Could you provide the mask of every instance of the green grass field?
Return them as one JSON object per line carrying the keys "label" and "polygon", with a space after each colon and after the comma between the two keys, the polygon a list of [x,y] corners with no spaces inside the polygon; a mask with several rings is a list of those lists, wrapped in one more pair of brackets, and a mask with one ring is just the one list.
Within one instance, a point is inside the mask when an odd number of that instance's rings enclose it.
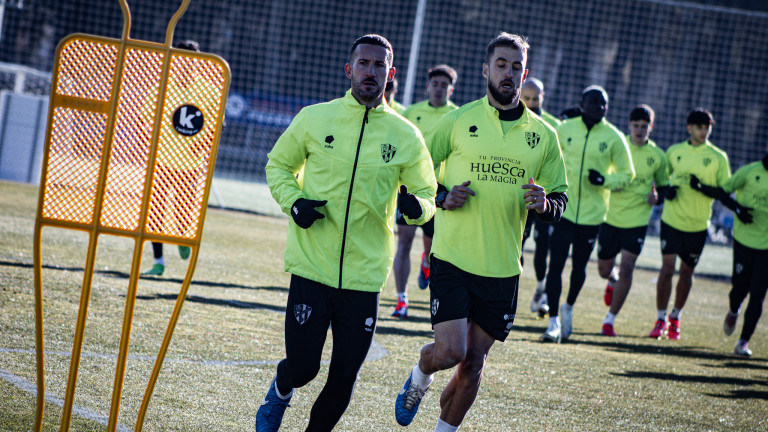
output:
{"label": "green grass field", "polygon": [[[587,281],[574,310],[574,333],[568,343],[553,345],[537,341],[547,324],[527,310],[535,282],[530,268],[521,277],[520,302],[514,328],[506,342],[492,347],[478,398],[460,429],[466,431],[768,431],[768,327],[764,318],[749,344],[756,355],[748,360],[731,354],[743,321],[729,338],[721,332],[729,287],[726,278],[698,278],[682,317],[683,336],[679,342],[646,338],[655,320],[655,271],[658,243],[649,240],[627,302],[616,321],[617,339],[598,335],[606,309],[602,302],[603,281],[598,277],[594,261],[589,264]],[[289,276],[282,271],[287,219],[209,209],[199,260],[191,287],[148,411],[144,431],[253,431],[253,417],[284,352],[282,331]],[[35,343],[32,253],[37,187],[0,181],[0,407],[0,431],[24,431],[32,428],[35,405]],[[102,235],[99,244],[82,359],[71,431],[100,431],[108,414],[133,246],[132,240]],[[417,358],[418,350],[433,337],[429,323],[428,292],[417,290],[415,273],[411,273],[411,318],[402,322],[388,317],[396,301],[391,278],[381,297],[380,318],[370,359],[363,367],[351,405],[336,429],[340,431],[405,431],[394,421],[394,397]],[[83,273],[88,236],[76,231],[46,228],[43,238],[47,396],[63,399]],[[151,369],[186,268],[173,246],[166,246],[166,274],[161,278],[140,279],[120,418],[121,430],[132,430]],[[319,377],[295,394],[281,430],[303,431],[312,405],[325,380],[331,344],[329,339]],[[439,412],[439,397],[452,372],[440,372],[408,431],[432,431]],[[708,246],[700,268],[703,273],[728,274],[730,250]],[[58,430],[61,408],[53,398],[46,405],[44,430]],[[151,247],[145,245],[143,270],[151,265]],[[412,256],[414,270],[421,252],[418,240]]]}

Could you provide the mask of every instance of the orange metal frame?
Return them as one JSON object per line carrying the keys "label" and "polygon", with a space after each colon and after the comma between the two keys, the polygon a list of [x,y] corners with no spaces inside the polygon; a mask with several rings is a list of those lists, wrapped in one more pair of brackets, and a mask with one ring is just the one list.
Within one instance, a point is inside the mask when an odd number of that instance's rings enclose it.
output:
{"label": "orange metal frame", "polygon": [[41,263],[41,231],[48,226],[84,231],[90,234],[60,430],[69,430],[87,315],[98,238],[101,233],[133,238],[135,242],[115,374],[108,426],[110,432],[117,428],[143,245],[147,241],[159,241],[192,247],[190,263],[165,333],[138,415],[135,430],[141,431],[148,405],[195,269],[230,81],[229,65],[218,56],[178,49],[171,47],[175,26],[187,9],[190,0],[184,0],[167,26],[165,44],[130,39],[131,16],[126,0],[119,0],[124,18],[122,39],[115,39],[75,33],[62,40],[56,50],[34,240],[35,311],[37,355],[37,400],[34,430],[41,431],[45,404],[45,377],[43,323],[43,297]]}

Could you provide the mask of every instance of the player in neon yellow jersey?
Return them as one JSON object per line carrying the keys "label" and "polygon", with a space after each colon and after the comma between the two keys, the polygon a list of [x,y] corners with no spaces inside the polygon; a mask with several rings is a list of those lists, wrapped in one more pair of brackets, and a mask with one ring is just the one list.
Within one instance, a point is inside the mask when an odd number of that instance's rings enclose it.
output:
{"label": "player in neon yellow jersey", "polygon": [[[425,135],[445,113],[452,111],[458,108],[450,99],[457,79],[457,72],[448,65],[438,65],[428,71],[428,78],[427,89],[428,99],[411,105],[402,115],[410,121]],[[399,213],[396,221],[398,225],[398,244],[393,266],[393,270],[398,299],[392,316],[403,318],[407,317],[408,302],[407,297],[407,281],[410,270],[410,253],[417,226],[407,224]],[[419,288],[424,289],[428,286],[429,268],[429,258],[434,230],[434,218],[421,225],[424,251],[422,255],[418,283]]]}
{"label": "player in neon yellow jersey", "polygon": [[[604,222],[611,190],[625,188],[634,176],[634,169],[624,134],[604,118],[608,108],[608,95],[601,86],[589,86],[582,93],[581,106],[581,116],[566,120],[556,129],[566,165],[569,203],[561,221],[553,226],[550,244],[550,263],[546,281],[546,293],[548,298],[550,319],[549,326],[542,336],[543,341],[558,342],[569,338],[572,330],[572,308],[586,279],[586,266],[595,244],[600,224]],[[562,275],[570,248],[572,247],[570,285],[566,302],[559,308],[559,302],[562,289]]]}
{"label": "player in neon yellow jersey", "polygon": [[399,424],[408,426],[416,414],[422,398],[437,372],[456,367],[440,398],[441,411],[435,431],[452,432],[458,429],[477,395],[484,366],[494,341],[504,341],[513,325],[516,312],[520,264],[521,238],[528,209],[536,211],[540,218],[553,222],[559,219],[567,201],[565,168],[554,129],[519,102],[519,90],[526,75],[527,41],[519,36],[501,32],[487,47],[483,73],[487,83],[487,95],[443,116],[426,138],[435,167],[444,161],[444,187],[440,188],[435,201],[440,208],[436,217],[430,279],[431,319],[434,330],[434,341],[421,349],[418,363],[412,370],[396,398],[395,413]]}
{"label": "player in neon yellow jersey", "polygon": [[[752,353],[747,344],[755,330],[762,312],[762,307],[768,286],[768,209],[768,154],[760,160],[746,165],[737,170],[734,175],[723,183],[722,188],[717,188],[703,184],[695,175],[691,175],[691,187],[710,197],[717,198],[727,207],[734,211],[737,217],[734,223],[734,227],[732,288],[729,294],[729,309],[724,320],[723,328],[726,335],[730,335],[734,332],[741,305],[748,294],[750,298],[746,310],[740,337],[734,349],[736,355],[750,357]],[[729,195],[735,192],[735,200]]]}
{"label": "player in neon yellow jersey", "polygon": [[[552,225],[538,220],[533,213],[529,212],[522,240],[523,247],[532,230],[535,242],[535,250],[533,262],[537,284],[530,305],[531,312],[538,312],[541,317],[547,314],[549,309],[545,292],[545,281],[547,266],[547,257],[549,249],[549,231]],[[528,77],[522,86],[520,98],[530,110],[538,115],[556,129],[561,123],[558,118],[543,110],[544,96],[544,84],[538,78]]]}
{"label": "player in neon yellow jersey", "polygon": [[[604,297],[606,305],[611,307],[603,322],[601,334],[615,337],[614,320],[623,305],[631,286],[636,261],[643,247],[652,206],[658,203],[658,196],[654,186],[663,189],[668,185],[669,177],[664,153],[649,137],[652,130],[655,113],[649,105],[640,105],[632,110],[629,115],[629,134],[627,139],[635,170],[635,177],[625,188],[611,191],[606,219],[600,226],[598,237],[598,269],[601,277],[609,280]],[[616,256],[621,253],[620,268],[615,268]]]}
{"label": "player in neon yellow jersey", "polygon": [[397,79],[393,79],[393,80],[387,83],[386,86],[384,96],[389,106],[394,109],[397,113],[402,115],[405,111],[406,107],[399,103],[395,98],[398,88],[398,84]]}
{"label": "player in neon yellow jersey", "polygon": [[[670,176],[670,185],[662,212],[660,237],[662,257],[662,264],[658,278],[656,295],[657,311],[657,320],[648,337],[660,338],[666,335],[669,339],[680,340],[680,313],[685,304],[692,287],[694,269],[699,259],[707,237],[707,229],[710,222],[713,199],[691,188],[690,179],[693,174],[704,183],[719,188],[730,176],[730,168],[727,154],[712,144],[709,139],[714,123],[714,119],[709,111],[702,108],[697,108],[689,113],[687,119],[687,129],[690,139],[672,146],[665,152]],[[677,256],[681,258],[674,305],[667,322],[666,310],[671,296],[673,278]]]}

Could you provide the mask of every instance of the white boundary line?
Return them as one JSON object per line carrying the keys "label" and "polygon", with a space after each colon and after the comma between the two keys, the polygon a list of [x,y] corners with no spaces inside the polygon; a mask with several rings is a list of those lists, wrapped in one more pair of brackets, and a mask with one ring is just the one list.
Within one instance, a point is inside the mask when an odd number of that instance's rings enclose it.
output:
{"label": "white boundary line", "polygon": [[[23,391],[31,394],[37,396],[37,386],[34,384],[3,369],[0,369],[0,379],[8,382]],[[75,405],[73,407],[73,413],[81,417],[95,422],[102,425],[107,426],[110,419],[86,408]],[[46,402],[54,404],[60,407],[64,407],[64,401],[62,398],[52,395],[48,392],[45,398]],[[117,431],[124,432],[130,432],[134,430],[119,424],[117,424]]]}

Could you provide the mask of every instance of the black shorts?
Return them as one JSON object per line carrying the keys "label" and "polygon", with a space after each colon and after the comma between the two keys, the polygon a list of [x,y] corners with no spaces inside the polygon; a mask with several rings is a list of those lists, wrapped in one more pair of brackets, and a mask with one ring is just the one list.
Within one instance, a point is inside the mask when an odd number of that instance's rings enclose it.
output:
{"label": "black shorts", "polygon": [[433,255],[431,259],[430,288],[431,322],[433,326],[439,323],[457,319],[471,319],[493,338],[500,341],[504,341],[513,325],[516,312],[519,275],[506,278],[497,278],[478,276],[462,270],[450,263],[439,259]]}
{"label": "black shorts", "polygon": [[672,227],[662,221],[660,231],[660,237],[661,251],[662,255],[674,254],[680,257],[682,261],[692,268],[696,266],[699,260],[705,244],[707,236],[707,231],[689,232],[683,232]]}
{"label": "black shorts", "polygon": [[636,255],[640,254],[643,246],[647,230],[647,226],[631,228],[621,228],[605,223],[600,225],[598,236],[598,250],[597,255],[599,259],[605,260],[612,259],[618,255],[621,250],[625,250]]}
{"label": "black shorts", "polygon": [[[414,225],[420,227],[421,227],[424,236],[430,238],[434,237],[434,216],[433,218],[421,225]],[[396,223],[399,225],[409,225],[405,220],[404,216],[398,211],[396,213]]]}

